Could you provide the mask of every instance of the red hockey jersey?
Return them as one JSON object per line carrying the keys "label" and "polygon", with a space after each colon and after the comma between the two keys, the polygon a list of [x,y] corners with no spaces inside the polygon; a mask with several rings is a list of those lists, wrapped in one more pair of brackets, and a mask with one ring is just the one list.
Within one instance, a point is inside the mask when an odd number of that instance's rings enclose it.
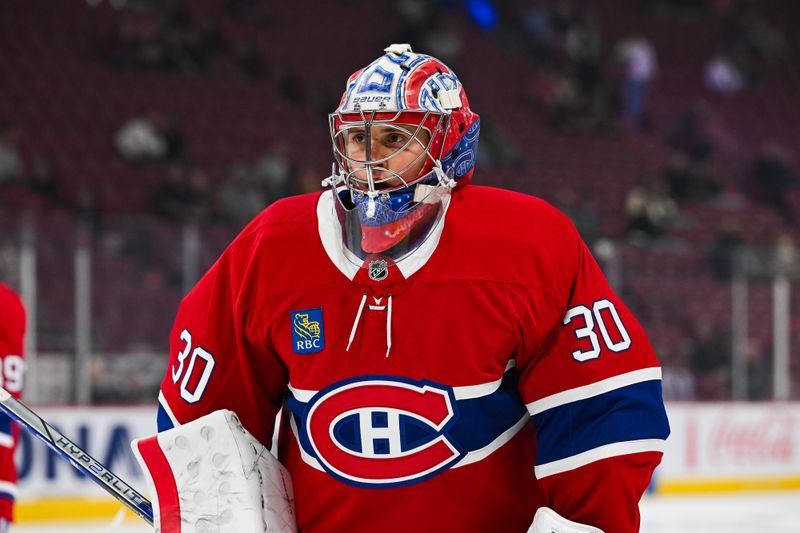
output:
{"label": "red hockey jersey", "polygon": [[469,186],[453,194],[447,212],[423,246],[398,264],[370,256],[359,268],[343,248],[330,192],[290,198],[273,204],[246,227],[181,304],[171,336],[171,356],[159,399],[160,431],[222,408],[234,410],[248,429],[266,444],[272,439],[276,414],[282,409],[278,456],[293,476],[299,531],[315,533],[394,531],[526,532],[538,507],[549,506],[567,518],[617,533],[639,531],[638,502],[660,457],[669,430],[661,396],[660,366],[642,329],[613,292],[568,218],[538,198],[492,188]]}
{"label": "red hockey jersey", "polygon": [[[25,328],[25,312],[20,297],[4,284],[0,283],[0,384],[15,397],[19,398],[22,391],[24,370],[23,353],[23,343]],[[13,519],[13,505],[16,494],[16,483],[17,479],[14,454],[18,433],[18,426],[4,413],[0,413],[0,517],[10,521]]]}

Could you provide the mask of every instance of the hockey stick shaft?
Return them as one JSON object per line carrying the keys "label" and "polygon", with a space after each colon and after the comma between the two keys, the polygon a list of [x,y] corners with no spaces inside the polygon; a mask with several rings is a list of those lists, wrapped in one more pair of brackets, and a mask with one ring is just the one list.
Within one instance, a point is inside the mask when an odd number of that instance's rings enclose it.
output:
{"label": "hockey stick shaft", "polygon": [[110,494],[151,525],[153,524],[153,510],[150,501],[135,490],[71,440],[67,438],[21,402],[12,397],[4,388],[0,387],[0,408],[46,444],[49,447],[70,462],[73,466],[102,487]]}

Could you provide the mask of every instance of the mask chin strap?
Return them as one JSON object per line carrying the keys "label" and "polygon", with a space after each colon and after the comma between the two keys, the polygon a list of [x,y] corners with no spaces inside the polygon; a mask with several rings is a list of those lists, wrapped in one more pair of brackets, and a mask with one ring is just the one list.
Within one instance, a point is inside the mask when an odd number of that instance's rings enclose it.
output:
{"label": "mask chin strap", "polygon": [[452,189],[457,185],[456,180],[450,176],[446,174],[441,165],[441,160],[435,160],[434,163],[433,170],[439,181],[439,185],[448,187]]}
{"label": "mask chin strap", "polygon": [[334,188],[340,184],[345,184],[345,173],[341,170],[337,171],[337,164],[334,162],[332,165],[331,175],[321,181],[321,187],[330,187]]}
{"label": "mask chin strap", "polygon": [[433,165],[432,171],[439,182],[433,185],[420,183],[415,186],[413,201],[420,203],[434,203],[439,201],[446,192],[448,192],[456,186],[457,182],[442,169],[440,161],[436,160]]}

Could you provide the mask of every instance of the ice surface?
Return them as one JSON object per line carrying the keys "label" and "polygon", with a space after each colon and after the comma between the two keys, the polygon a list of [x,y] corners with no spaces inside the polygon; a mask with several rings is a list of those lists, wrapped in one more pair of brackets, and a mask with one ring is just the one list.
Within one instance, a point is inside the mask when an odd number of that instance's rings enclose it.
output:
{"label": "ice surface", "polygon": [[[686,496],[646,496],[641,504],[642,518],[642,533],[800,533],[800,492],[776,492],[774,493],[736,494],[721,496],[698,495]],[[12,528],[12,533],[139,533],[153,531],[143,522],[137,521],[131,516],[120,524],[110,520],[104,521],[34,524],[20,524]]]}
{"label": "ice surface", "polygon": [[642,521],[641,533],[800,533],[800,492],[772,492],[770,493],[736,494],[721,496],[702,495],[646,497],[641,503]]}

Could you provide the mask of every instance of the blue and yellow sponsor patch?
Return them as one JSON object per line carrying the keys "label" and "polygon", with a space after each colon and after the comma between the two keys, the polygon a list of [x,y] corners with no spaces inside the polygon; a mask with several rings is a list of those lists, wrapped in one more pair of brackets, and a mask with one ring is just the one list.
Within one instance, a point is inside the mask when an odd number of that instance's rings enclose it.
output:
{"label": "blue and yellow sponsor patch", "polygon": [[320,352],[324,347],[323,317],[321,308],[291,311],[292,339],[292,348],[295,353],[302,354],[310,354]]}

